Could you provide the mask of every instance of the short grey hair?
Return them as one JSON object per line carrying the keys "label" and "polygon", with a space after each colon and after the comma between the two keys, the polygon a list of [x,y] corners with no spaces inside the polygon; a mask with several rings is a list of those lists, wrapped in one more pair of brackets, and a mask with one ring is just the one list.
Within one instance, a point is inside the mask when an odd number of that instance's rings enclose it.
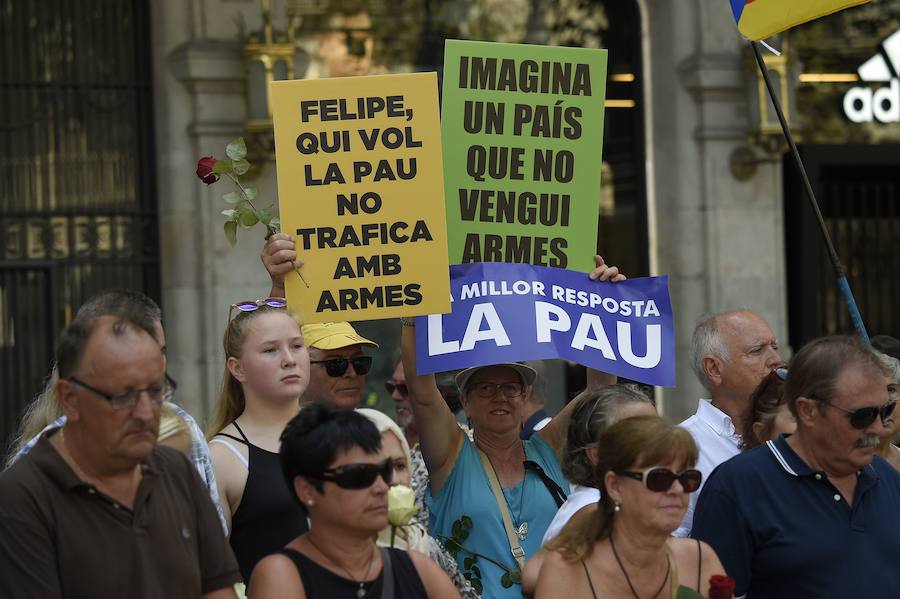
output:
{"label": "short grey hair", "polygon": [[877,350],[873,349],[872,351],[878,359],[885,373],[896,382],[900,382],[900,360]]}
{"label": "short grey hair", "polygon": [[691,354],[691,366],[698,380],[709,392],[713,391],[706,375],[703,365],[704,358],[708,356],[716,357],[727,363],[729,359],[729,355],[719,329],[719,318],[732,312],[710,314],[701,318],[697,323],[692,336],[690,348]]}

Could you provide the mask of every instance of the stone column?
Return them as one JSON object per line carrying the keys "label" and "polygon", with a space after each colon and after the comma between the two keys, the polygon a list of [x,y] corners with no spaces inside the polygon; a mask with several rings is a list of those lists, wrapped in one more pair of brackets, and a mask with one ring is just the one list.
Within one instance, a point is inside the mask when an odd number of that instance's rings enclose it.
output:
{"label": "stone column", "polygon": [[743,183],[730,174],[729,157],[734,149],[745,144],[748,123],[743,61],[746,42],[740,38],[727,3],[647,1],[650,43],[649,72],[644,75],[652,78],[651,117],[655,143],[649,150],[654,161],[657,233],[658,273],[669,273],[677,337],[677,389],[665,392],[664,410],[676,421],[693,412],[704,391],[694,376],[689,364],[689,342],[696,320],[706,313],[747,307],[767,318],[779,339],[786,339],[782,196],[780,163],[762,163],[754,177]]}

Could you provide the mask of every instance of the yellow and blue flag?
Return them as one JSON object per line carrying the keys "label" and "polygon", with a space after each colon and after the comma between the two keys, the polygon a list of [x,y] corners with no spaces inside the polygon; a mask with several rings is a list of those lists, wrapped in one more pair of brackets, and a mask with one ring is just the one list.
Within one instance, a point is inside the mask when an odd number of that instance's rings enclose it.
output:
{"label": "yellow and blue flag", "polygon": [[740,33],[751,40],[759,41],[795,26],[841,10],[868,2],[870,0],[730,0],[731,5]]}

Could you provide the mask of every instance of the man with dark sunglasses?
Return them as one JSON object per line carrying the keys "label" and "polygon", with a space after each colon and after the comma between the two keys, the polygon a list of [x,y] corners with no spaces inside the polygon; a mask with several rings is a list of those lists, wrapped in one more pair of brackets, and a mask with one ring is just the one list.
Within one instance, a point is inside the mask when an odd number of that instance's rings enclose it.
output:
{"label": "man with dark sunglasses", "polygon": [[306,391],[301,399],[301,406],[318,401],[344,409],[354,409],[360,404],[365,384],[365,378],[372,365],[372,357],[363,353],[363,347],[378,348],[376,343],[357,334],[354,328],[346,322],[308,324],[302,327],[302,333],[310,354],[310,380]]}
{"label": "man with dark sunglasses", "polygon": [[885,373],[871,350],[852,337],[826,337],[807,344],[791,361],[785,385],[786,400],[797,421],[796,433],[773,440],[720,465],[704,486],[697,505],[692,536],[706,541],[716,550],[729,574],[737,580],[736,596],[777,598],[816,597],[897,598],[900,594],[900,512],[900,474],[874,452],[895,416],[894,404],[889,398]]}

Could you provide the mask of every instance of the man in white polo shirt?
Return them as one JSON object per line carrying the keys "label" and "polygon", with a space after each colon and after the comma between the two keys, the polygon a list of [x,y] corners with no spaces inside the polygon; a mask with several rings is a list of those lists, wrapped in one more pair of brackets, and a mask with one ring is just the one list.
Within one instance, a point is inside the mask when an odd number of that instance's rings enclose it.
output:
{"label": "man in white polo shirt", "polygon": [[[691,342],[691,363],[697,377],[710,394],[710,399],[701,399],[696,413],[680,424],[692,434],[699,449],[699,459],[696,467],[703,473],[704,482],[718,465],[739,453],[741,420],[748,406],[749,397],[764,377],[775,368],[783,365],[774,333],[764,319],[749,311],[740,310],[706,316],[697,323]],[[689,507],[681,524],[673,535],[686,537],[690,535],[696,502],[700,493],[700,488],[691,495]]]}

